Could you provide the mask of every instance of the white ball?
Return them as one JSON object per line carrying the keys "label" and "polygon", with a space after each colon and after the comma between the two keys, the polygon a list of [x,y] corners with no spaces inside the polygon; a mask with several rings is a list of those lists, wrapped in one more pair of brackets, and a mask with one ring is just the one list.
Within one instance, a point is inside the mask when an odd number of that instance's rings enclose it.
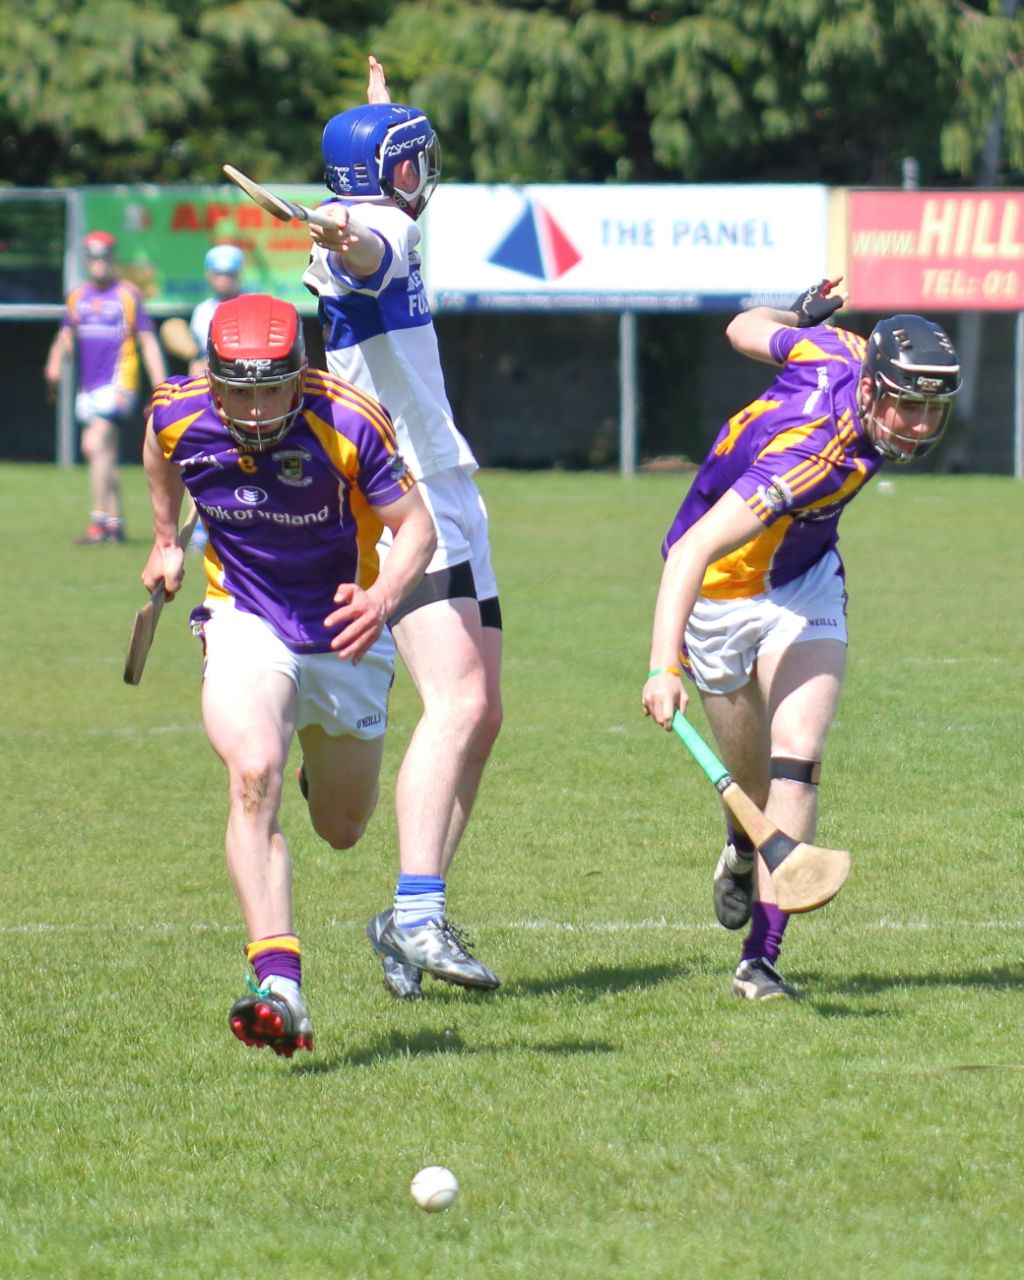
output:
{"label": "white ball", "polygon": [[459,1185],[454,1174],[447,1168],[440,1166],[430,1166],[422,1169],[414,1176],[410,1185],[410,1195],[417,1206],[427,1212],[440,1212],[450,1207],[458,1197]]}

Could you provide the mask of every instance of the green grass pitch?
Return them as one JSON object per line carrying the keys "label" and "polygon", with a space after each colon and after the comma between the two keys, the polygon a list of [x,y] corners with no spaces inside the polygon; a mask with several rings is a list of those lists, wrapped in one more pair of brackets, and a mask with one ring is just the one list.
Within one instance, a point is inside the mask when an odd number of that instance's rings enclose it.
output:
{"label": "green grass pitch", "polygon": [[[3,1280],[508,1279],[630,1280],[1002,1280],[1019,1273],[1024,1249],[1020,1107],[1024,1078],[1022,666],[1024,662],[1024,488],[1010,479],[891,475],[891,490],[868,489],[842,520],[850,596],[850,671],[825,763],[819,841],[854,852],[851,880],[829,908],[792,922],[780,965],[805,996],[803,1003],[750,1007],[729,994],[740,939],[714,924],[709,881],[722,837],[715,793],[681,745],[641,718],[639,704],[663,537],[686,477],[483,473],[506,624],[506,722],[449,886],[450,911],[505,982],[492,998],[433,983],[418,1007],[389,999],[362,929],[394,887],[394,771],[418,710],[406,675],[397,679],[381,806],[360,848],[335,854],[313,836],[297,788],[289,785],[282,815],[296,863],[295,903],[317,1051],[288,1062],[242,1047],[227,1030],[226,1009],[243,988],[243,930],[223,864],[224,776],[200,729],[199,652],[185,622],[201,586],[195,557],[182,598],[166,608],[141,686],[122,684],[123,653],[149,543],[142,471],[127,468],[128,545],[74,548],[89,503],[85,471],[0,467],[3,534],[0,753],[4,820],[0,854],[0,1276]],[[424,1215],[406,1193],[416,1169],[436,1162],[455,1170],[463,1193],[448,1213]]]}

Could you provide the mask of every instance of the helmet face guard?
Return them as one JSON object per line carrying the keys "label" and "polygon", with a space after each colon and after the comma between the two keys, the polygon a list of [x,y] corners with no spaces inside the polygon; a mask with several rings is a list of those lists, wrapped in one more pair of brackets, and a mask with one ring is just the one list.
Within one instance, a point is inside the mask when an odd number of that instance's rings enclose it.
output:
{"label": "helmet face guard", "polygon": [[[399,104],[370,104],[350,109],[332,118],[325,127],[322,145],[325,183],[336,195],[372,200],[391,200],[415,219],[422,213],[439,179],[441,171],[440,143],[427,117],[417,109]],[[411,192],[398,187],[395,181],[397,168],[406,160],[411,161],[417,173],[417,185]]]}
{"label": "helmet face guard", "polygon": [[[272,447],[286,437],[301,407],[307,362],[301,324],[295,307],[264,294],[243,295],[220,304],[214,313],[208,341],[208,378],[214,405],[231,436],[242,445],[260,452]],[[274,392],[285,387],[290,393],[280,398],[286,408],[268,417],[261,410],[261,393]],[[248,412],[239,411],[237,392],[245,390]],[[229,396],[230,406],[225,406],[225,396]]]}
{"label": "helmet face guard", "polygon": [[[871,380],[872,393],[862,395],[861,416],[876,451],[888,459],[902,464],[928,455],[945,432],[962,380],[958,358],[949,337],[941,327],[917,315],[898,315],[878,323],[869,338],[861,377]],[[933,424],[927,433],[902,425],[901,420],[912,416],[918,425],[931,419]]]}

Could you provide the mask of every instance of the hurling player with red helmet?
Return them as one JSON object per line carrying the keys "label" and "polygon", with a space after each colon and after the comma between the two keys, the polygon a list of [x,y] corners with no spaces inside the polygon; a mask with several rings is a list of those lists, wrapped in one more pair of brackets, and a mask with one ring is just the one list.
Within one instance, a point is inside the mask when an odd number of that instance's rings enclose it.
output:
{"label": "hurling player with red helmet", "polygon": [[116,237],[100,229],[84,236],[83,247],[88,278],[73,289],[67,298],[65,314],[48,354],[44,375],[51,398],[56,398],[64,359],[78,354],[76,416],[82,428],[81,451],[89,467],[92,508],[89,524],[77,541],[81,546],[125,541],[119,468],[120,427],[136,407],[140,389],[139,352],[153,388],[167,376],[163,352],[137,286],[118,277]]}
{"label": "hurling player with red helmet", "polygon": [[[207,374],[167,379],[153,394],[143,453],[154,519],[155,541],[141,579],[149,591],[162,581],[170,598],[181,586],[184,559],[178,536],[179,512],[187,489],[207,528],[205,600],[191,620],[204,645],[202,711],[206,734],[228,773],[227,863],[247,931],[251,992],[235,1002],[228,1017],[232,1032],[247,1044],[270,1045],[279,1055],[312,1048],[312,1027],[302,992],[302,950],[292,922],[290,853],[277,817],[289,747],[296,732],[304,752],[301,779],[314,829],[336,849],[350,848],[361,837],[376,804],[395,648],[384,623],[419,580],[436,544],[433,523],[397,447],[392,421],[377,401],[338,377],[308,367],[299,315],[293,306],[264,294],[248,294],[221,303],[210,326]],[[375,546],[385,527],[393,538],[391,554],[382,566]]]}

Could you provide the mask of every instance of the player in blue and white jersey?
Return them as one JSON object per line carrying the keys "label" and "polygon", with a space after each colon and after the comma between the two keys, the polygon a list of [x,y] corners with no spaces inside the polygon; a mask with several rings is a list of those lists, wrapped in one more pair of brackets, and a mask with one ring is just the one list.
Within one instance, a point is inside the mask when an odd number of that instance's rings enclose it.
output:
{"label": "player in blue and white jersey", "polygon": [[244,265],[244,255],[241,248],[231,243],[221,243],[209,248],[204,259],[204,271],[212,293],[197,304],[190,316],[189,327],[199,353],[190,361],[189,372],[194,375],[205,371],[208,338],[214,312],[221,303],[237,296],[242,292],[240,276]]}
{"label": "player in blue and white jersey", "polygon": [[[298,314],[293,305],[256,293],[223,302],[212,319],[205,377],[170,377],[152,396],[143,454],[154,518],[155,543],[142,576],[148,591],[163,581],[170,598],[180,587],[184,570],[177,521],[186,488],[208,527],[205,600],[192,616],[206,652],[201,704],[207,737],[228,771],[230,806],[225,844],[228,865],[248,934],[247,955],[254,973],[253,993],[234,1003],[229,1018],[232,1031],[247,1044],[268,1045],[285,1056],[312,1045],[312,1029],[301,991],[301,949],[292,925],[290,852],[278,820],[283,774],[294,733],[301,741],[305,792],[314,829],[335,848],[349,848],[359,840],[375,807],[395,652],[384,623],[421,577],[437,543],[432,521],[397,447],[391,419],[375,400],[333,375],[308,369]],[[386,564],[380,565],[376,544],[385,526],[394,539]]]}
{"label": "player in blue and white jersey", "polygon": [[[835,714],[846,662],[846,593],[836,527],[843,510],[886,461],[904,463],[930,452],[941,437],[962,381],[953,343],[939,326],[917,315],[897,315],[877,324],[868,339],[825,323],[845,301],[828,280],[802,294],[787,312],[760,307],[738,314],[727,327],[727,338],[740,353],[781,367],[769,388],[724,424],[663,541],[664,569],[655,612],[648,678],[642,693],[643,710],[666,730],[688,701],[682,674],[695,682],[724,762],[732,776],[779,828],[797,840],[813,842],[818,814],[818,783],[825,742]],[[776,905],[770,877],[746,833],[732,823],[715,873],[714,902],[719,922],[732,930],[752,921],[732,984],[735,994],[754,1000],[796,996],[775,967],[788,917]]]}
{"label": "player in blue and white jersey", "polygon": [[461,985],[493,990],[499,978],[470,953],[465,937],[447,921],[447,874],[474,803],[482,773],[501,725],[501,613],[490,551],[486,508],[473,478],[478,463],[455,423],[445,388],[431,312],[420,273],[420,216],[440,175],[439,145],[428,118],[416,108],[391,103],[381,65],[370,57],[369,102],[330,119],[323,135],[325,182],[335,196],[319,208],[337,222],[325,230],[311,225],[312,255],[303,281],[318,297],[328,368],[380,400],[392,415],[400,446],[434,519],[439,545],[422,581],[389,620],[396,644],[420,695],[424,709],[400,768],[396,792],[400,871],[391,908],[373,917],[366,932],[384,964],[385,985],[398,997],[419,997],[422,971]]}

